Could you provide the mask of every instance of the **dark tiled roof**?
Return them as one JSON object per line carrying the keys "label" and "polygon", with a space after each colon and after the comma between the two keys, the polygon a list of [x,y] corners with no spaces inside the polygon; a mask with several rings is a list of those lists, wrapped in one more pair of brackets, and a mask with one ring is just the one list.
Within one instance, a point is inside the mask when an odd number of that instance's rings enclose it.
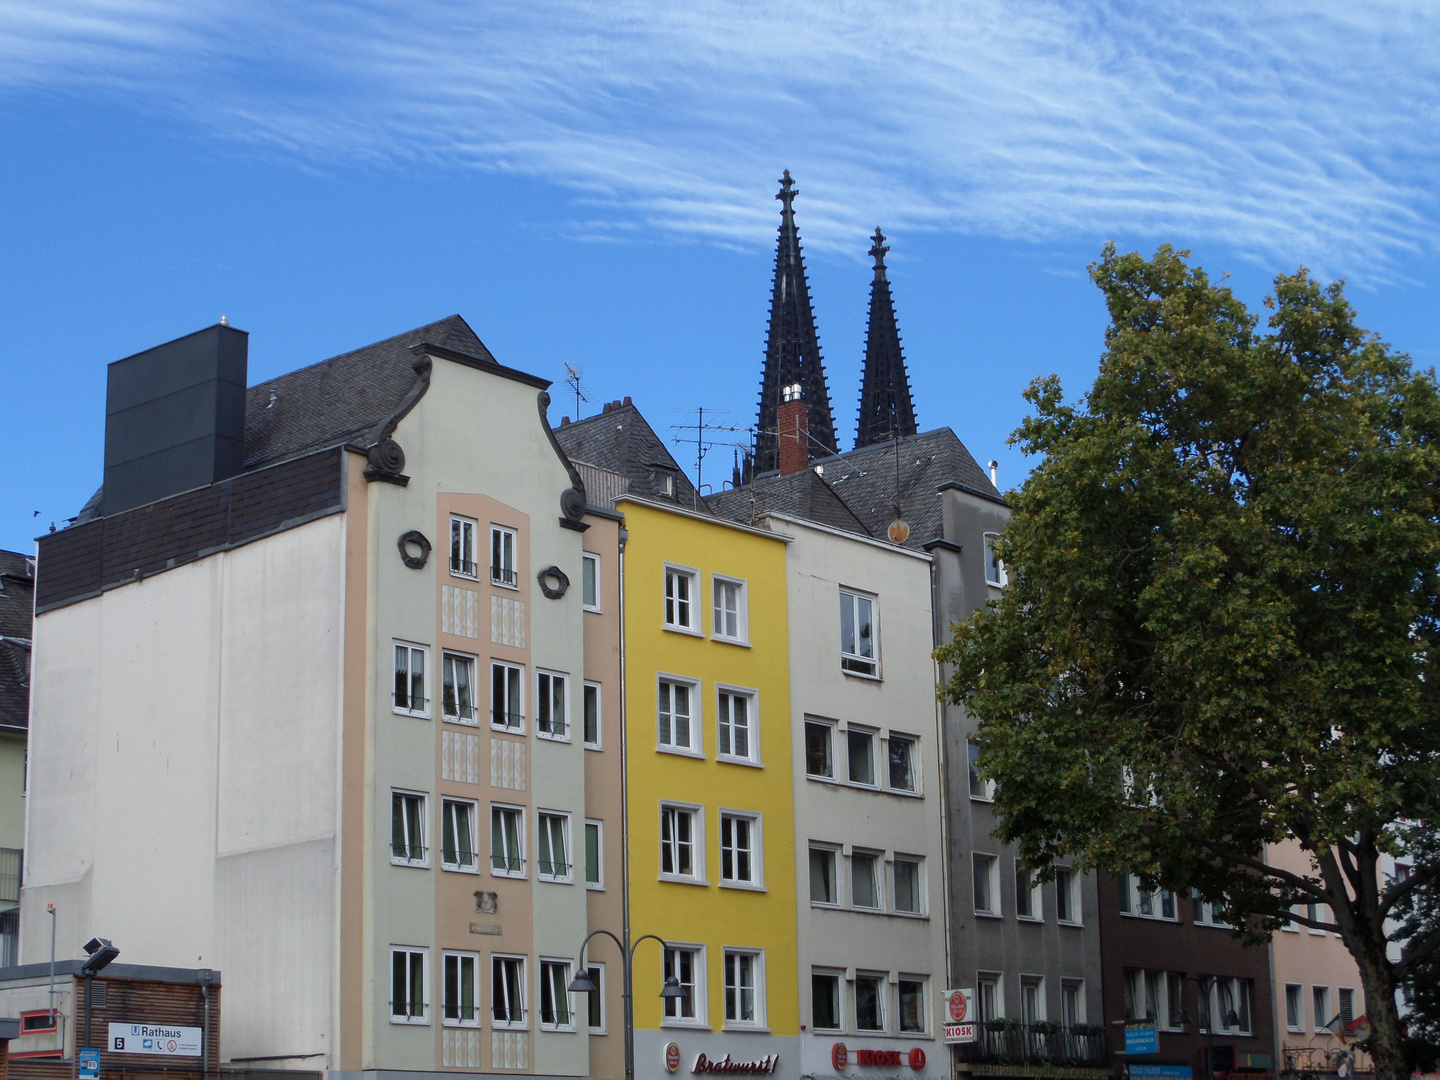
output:
{"label": "dark tiled roof", "polygon": [[744,524],[752,524],[766,512],[789,515],[869,537],[872,533],[822,477],[811,467],[786,476],[770,475],[763,477],[740,489],[728,489],[712,496],[707,500],[712,511],[718,515]]}
{"label": "dark tiled roof", "polygon": [[[898,501],[901,513],[910,526],[910,534],[905,546],[914,549],[943,536],[941,501],[937,493],[941,485],[954,484],[979,496],[999,502],[1001,498],[990,479],[951,429],[942,428],[901,439],[898,443],[898,500],[897,495],[897,442],[890,441],[811,462],[809,471],[820,469],[827,489],[841,500],[872,536],[884,537]],[[773,480],[798,484],[793,478],[762,477],[743,488],[711,497],[712,510],[734,519],[749,519],[749,490],[754,487],[759,493]],[[784,506],[799,504],[777,495],[776,512],[801,514]],[[812,519],[829,525],[835,522],[815,514]],[[815,505],[820,512],[829,512],[822,501]]]}
{"label": "dark tiled roof", "polygon": [[0,728],[28,729],[30,641],[32,635],[33,577],[27,555],[8,551],[0,551]]}
{"label": "dark tiled roof", "polygon": [[[556,437],[567,456],[572,460],[616,472],[629,480],[628,493],[643,498],[674,503],[682,508],[706,514],[712,513],[704,500],[698,500],[693,485],[640,412],[628,400],[624,402],[608,402],[600,414],[553,429]],[[671,497],[663,493],[662,480],[667,474],[673,478],[674,492]]]}

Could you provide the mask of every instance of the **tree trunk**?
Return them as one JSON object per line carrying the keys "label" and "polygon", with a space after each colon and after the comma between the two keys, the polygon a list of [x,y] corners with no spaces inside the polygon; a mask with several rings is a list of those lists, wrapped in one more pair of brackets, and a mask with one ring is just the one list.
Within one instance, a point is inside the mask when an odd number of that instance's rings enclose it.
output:
{"label": "tree trunk", "polygon": [[1408,1080],[1410,1073],[1404,1046],[1404,1027],[1399,1017],[1396,1001],[1396,983],[1391,965],[1386,955],[1384,942],[1351,942],[1346,943],[1357,962],[1364,990],[1365,1007],[1372,1029],[1369,1050],[1374,1066],[1376,1080]]}

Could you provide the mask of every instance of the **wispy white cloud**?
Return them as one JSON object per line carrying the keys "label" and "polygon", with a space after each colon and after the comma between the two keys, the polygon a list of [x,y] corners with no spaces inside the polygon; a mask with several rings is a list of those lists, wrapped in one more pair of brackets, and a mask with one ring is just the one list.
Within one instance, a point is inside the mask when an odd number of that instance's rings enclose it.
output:
{"label": "wispy white cloud", "polygon": [[766,192],[783,165],[801,180],[804,231],[810,245],[851,248],[875,224],[1041,240],[1137,233],[1225,245],[1263,262],[1383,279],[1409,254],[1438,246],[1436,121],[1440,112],[1440,8],[1423,0],[1312,3],[1042,2],[1020,5],[997,0],[771,0],[767,3],[553,0],[508,4],[431,0],[310,5],[264,0],[196,4],[172,0],[53,0],[0,7],[0,95],[38,87],[124,95],[142,108],[176,110],[214,131],[299,158],[475,166],[554,181],[577,191],[576,229],[626,236],[639,224],[725,243],[753,243],[775,223]]}

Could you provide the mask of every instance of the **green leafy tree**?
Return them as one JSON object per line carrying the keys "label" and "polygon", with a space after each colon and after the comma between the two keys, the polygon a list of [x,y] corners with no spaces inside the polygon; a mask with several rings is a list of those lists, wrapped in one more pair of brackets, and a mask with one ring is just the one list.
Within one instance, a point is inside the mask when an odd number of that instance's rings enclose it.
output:
{"label": "green leafy tree", "polygon": [[[1111,317],[1098,378],[1080,405],[1065,405],[1058,378],[1037,379],[1025,395],[1035,410],[1011,439],[1042,460],[1012,500],[1013,516],[999,547],[1011,573],[1004,598],[976,612],[936,654],[951,672],[942,694],[977,718],[981,770],[998,781],[999,834],[1042,871],[1059,856],[1215,899],[1254,942],[1286,921],[1338,932],[1359,964],[1379,1080],[1408,1076],[1394,989],[1440,945],[1440,928],[1420,936],[1401,963],[1387,959],[1386,917],[1434,873],[1433,866],[1398,884],[1381,880],[1380,854],[1396,850],[1402,817],[1436,819],[1440,752],[1435,655],[1440,609],[1440,399],[1435,378],[1360,329],[1338,283],[1323,288],[1303,272],[1275,279],[1267,330],[1232,293],[1167,246],[1149,260],[1108,247],[1091,270]],[[1266,864],[1265,847],[1294,836],[1311,857],[1314,872],[1294,875]],[[1313,921],[1291,905],[1326,904],[1333,917]]]}

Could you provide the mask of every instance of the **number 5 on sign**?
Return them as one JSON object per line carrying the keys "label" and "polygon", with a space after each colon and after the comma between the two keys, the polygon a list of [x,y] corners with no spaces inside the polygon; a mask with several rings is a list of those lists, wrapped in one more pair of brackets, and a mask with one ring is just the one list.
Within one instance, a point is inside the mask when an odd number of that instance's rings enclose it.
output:
{"label": "number 5 on sign", "polygon": [[945,994],[944,1039],[946,1043],[970,1043],[975,1041],[976,1031],[974,1012],[973,989],[948,989]]}

